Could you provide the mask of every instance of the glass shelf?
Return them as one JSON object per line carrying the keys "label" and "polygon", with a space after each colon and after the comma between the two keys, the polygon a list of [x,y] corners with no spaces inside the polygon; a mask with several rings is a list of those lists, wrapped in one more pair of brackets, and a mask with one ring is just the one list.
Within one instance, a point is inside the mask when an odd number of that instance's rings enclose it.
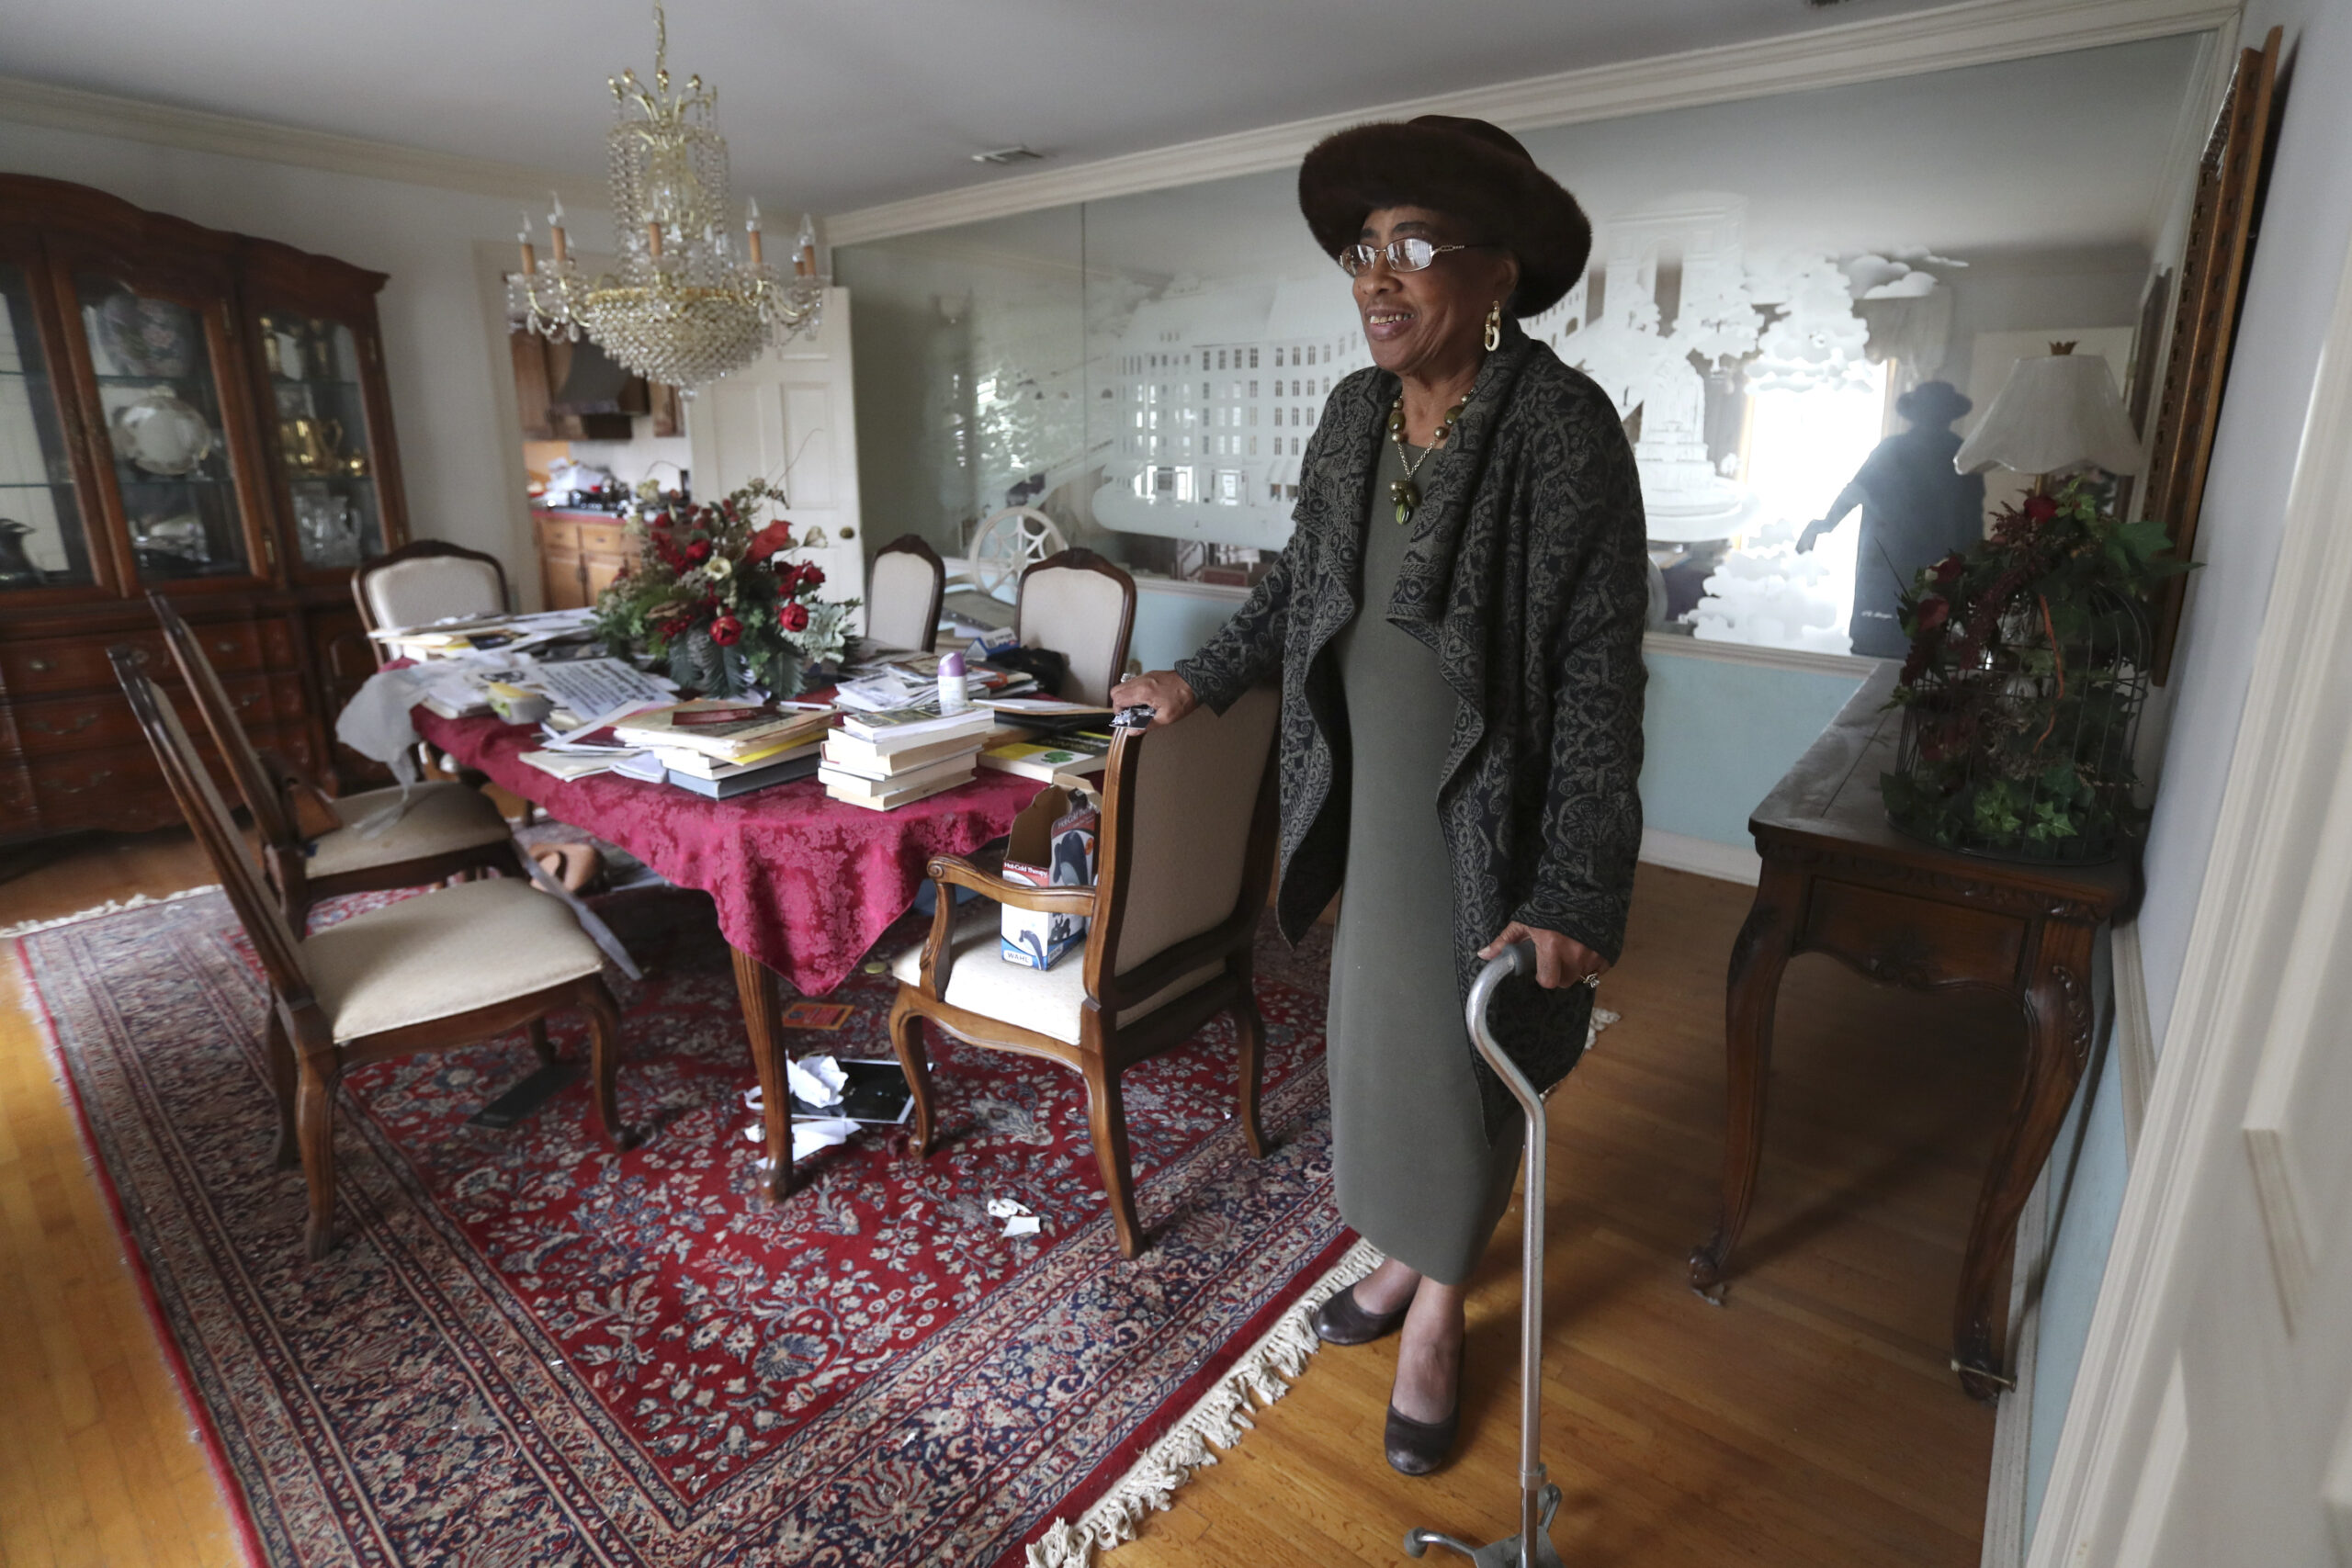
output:
{"label": "glass shelf", "polygon": [[79,494],[72,477],[72,459],[38,328],[34,293],[25,271],[15,263],[0,262],[0,363],[9,367],[0,370],[0,592],[89,585],[96,581]]}
{"label": "glass shelf", "polygon": [[[275,310],[261,317],[258,349],[273,389],[278,423],[274,457],[291,507],[302,564],[314,568],[349,568],[383,551],[383,534],[357,342],[347,324],[323,318]],[[345,465],[356,461],[365,471],[353,473]]]}

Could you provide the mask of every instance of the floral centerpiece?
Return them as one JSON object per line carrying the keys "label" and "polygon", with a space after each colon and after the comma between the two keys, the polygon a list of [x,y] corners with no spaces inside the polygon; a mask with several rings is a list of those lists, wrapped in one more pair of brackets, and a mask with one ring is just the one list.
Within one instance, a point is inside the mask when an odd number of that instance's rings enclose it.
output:
{"label": "floral centerpiece", "polygon": [[825,575],[815,564],[789,558],[797,547],[792,525],[781,517],[761,524],[759,515],[770,504],[784,505],[783,492],[761,479],[718,501],[658,510],[628,525],[640,546],[639,565],[617,577],[596,600],[597,630],[610,649],[649,657],[682,685],[708,696],[740,698],[760,689],[775,699],[791,698],[804,688],[804,671],[839,656],[845,646],[845,615],[856,603],[820,599]]}
{"label": "floral centerpiece", "polygon": [[2133,739],[2146,688],[2147,596],[2161,579],[2188,569],[2167,554],[2169,543],[2158,522],[2121,523],[2102,507],[2099,487],[2080,479],[2004,509],[1984,542],[1921,570],[1901,604],[1902,625],[1913,641],[1892,700],[1905,710],[1896,771],[1882,775],[1882,795],[1894,826],[1943,846],[2009,858],[2081,862],[2108,858],[2139,831],[2146,817],[2134,797]]}

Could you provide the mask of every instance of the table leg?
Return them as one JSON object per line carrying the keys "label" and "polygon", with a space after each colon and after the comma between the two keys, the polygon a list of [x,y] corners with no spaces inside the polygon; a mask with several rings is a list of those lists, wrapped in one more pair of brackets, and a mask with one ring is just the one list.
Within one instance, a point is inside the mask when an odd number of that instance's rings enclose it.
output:
{"label": "table leg", "polygon": [[2072,1102],[2093,1043],[2094,1020],[2089,990],[2093,931],[2086,926],[2052,919],[2044,924],[2029,988],[2023,999],[2028,1029],[2028,1054],[2023,1077],[1984,1180],[1966,1247],[1953,1318],[1954,1360],[1963,1388],[1973,1397],[1989,1402],[2012,1382],[2002,1374],[2003,1355],[1992,1327],[1997,1299],[2007,1294],[2004,1264],[2011,1254],[2018,1221]]}
{"label": "table leg", "polygon": [[778,976],[755,957],[730,946],[736,980],[749,1035],[750,1050],[762,1094],[763,1112],[770,1168],[768,1188],[771,1198],[779,1201],[789,1194],[792,1168],[789,1090],[786,1073],[781,998]]}
{"label": "table leg", "polygon": [[1773,1017],[1780,981],[1793,944],[1795,915],[1802,900],[1804,874],[1767,862],[1750,913],[1735,943],[1727,983],[1726,1017],[1727,1122],[1720,1206],[1714,1236],[1691,1253],[1689,1276],[1693,1289],[1717,1301],[1752,1201],[1761,1156]]}

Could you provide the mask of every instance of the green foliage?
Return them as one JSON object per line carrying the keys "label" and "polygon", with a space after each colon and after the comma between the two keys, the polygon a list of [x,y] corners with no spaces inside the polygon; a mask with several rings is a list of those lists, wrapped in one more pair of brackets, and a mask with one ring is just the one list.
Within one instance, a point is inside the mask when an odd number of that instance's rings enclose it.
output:
{"label": "green foliage", "polygon": [[785,504],[782,491],[757,480],[720,501],[655,513],[628,525],[640,547],[640,565],[616,579],[597,599],[597,627],[607,645],[662,664],[679,683],[707,695],[738,697],[761,688],[774,697],[789,698],[801,691],[806,669],[839,656],[845,646],[845,614],[855,603],[820,599],[824,574],[811,564],[796,559],[794,526],[781,517],[762,523],[764,511]]}
{"label": "green foliage", "polygon": [[2104,855],[2142,827],[2129,746],[2144,685],[2145,599],[2159,583],[2189,567],[2173,558],[2162,525],[2151,521],[2123,524],[2103,511],[2094,487],[2078,480],[2006,510],[1984,543],[1921,570],[1901,604],[1902,624],[1913,643],[1892,701],[1905,708],[1905,771],[1882,778],[1882,794],[1893,821],[1943,846],[2035,858],[2089,859]]}

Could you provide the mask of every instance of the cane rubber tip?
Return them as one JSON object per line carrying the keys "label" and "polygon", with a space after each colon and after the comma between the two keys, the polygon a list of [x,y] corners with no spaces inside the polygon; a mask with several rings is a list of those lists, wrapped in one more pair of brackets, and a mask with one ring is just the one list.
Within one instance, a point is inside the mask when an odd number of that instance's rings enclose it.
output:
{"label": "cane rubber tip", "polygon": [[1419,1531],[1416,1529],[1407,1531],[1403,1540],[1403,1549],[1408,1556],[1417,1559],[1421,1558],[1426,1552],[1426,1543],[1422,1539]]}

